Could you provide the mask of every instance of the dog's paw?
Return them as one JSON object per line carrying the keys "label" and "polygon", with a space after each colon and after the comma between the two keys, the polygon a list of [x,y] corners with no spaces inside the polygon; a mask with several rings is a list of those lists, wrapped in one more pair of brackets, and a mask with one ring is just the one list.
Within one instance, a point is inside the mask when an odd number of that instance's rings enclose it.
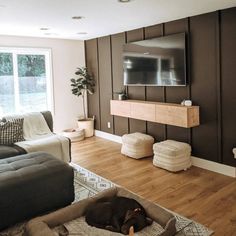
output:
{"label": "dog's paw", "polygon": [[104,228],[107,230],[114,232],[120,232],[118,229],[111,225],[108,225]]}
{"label": "dog's paw", "polygon": [[114,231],[115,230],[113,226],[109,225],[108,225],[104,227],[106,228],[105,229],[110,231]]}

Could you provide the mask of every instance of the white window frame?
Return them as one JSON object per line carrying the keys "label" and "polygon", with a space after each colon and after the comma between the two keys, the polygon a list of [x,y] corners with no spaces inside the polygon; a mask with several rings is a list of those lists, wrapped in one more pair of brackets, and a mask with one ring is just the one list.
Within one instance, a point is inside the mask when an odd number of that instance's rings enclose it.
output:
{"label": "white window frame", "polygon": [[47,109],[53,113],[54,115],[54,97],[53,84],[52,63],[51,49],[47,48],[33,48],[13,47],[0,47],[0,53],[12,53],[13,61],[13,70],[14,82],[15,106],[16,112],[19,113],[20,104],[19,95],[19,87],[18,70],[17,55],[21,55],[19,54],[25,55],[29,54],[30,55],[44,55],[45,57],[45,70],[47,89],[47,93],[46,91],[47,97]]}

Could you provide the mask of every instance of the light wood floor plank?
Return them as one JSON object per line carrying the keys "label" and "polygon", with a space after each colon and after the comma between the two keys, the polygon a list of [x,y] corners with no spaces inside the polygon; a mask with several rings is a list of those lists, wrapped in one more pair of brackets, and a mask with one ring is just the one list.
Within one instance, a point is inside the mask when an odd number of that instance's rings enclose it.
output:
{"label": "light wood floor plank", "polygon": [[124,156],[120,154],[121,145],[98,137],[92,137],[80,142],[72,143],[72,161],[77,164],[101,176],[106,178],[119,185],[123,186],[149,200],[157,203],[184,216],[188,217],[201,223],[215,231],[214,235],[221,236],[236,236],[236,179],[205,170],[193,166],[190,170],[177,173],[173,173],[157,168],[152,165],[152,158],[147,158],[140,160],[136,160]]}

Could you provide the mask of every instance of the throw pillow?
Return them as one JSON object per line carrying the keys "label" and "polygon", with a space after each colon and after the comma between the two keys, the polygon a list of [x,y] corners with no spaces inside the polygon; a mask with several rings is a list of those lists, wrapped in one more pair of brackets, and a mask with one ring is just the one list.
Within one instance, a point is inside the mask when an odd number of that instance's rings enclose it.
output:
{"label": "throw pillow", "polygon": [[14,142],[24,141],[23,132],[23,118],[19,119],[14,119],[9,121],[3,122],[0,123],[0,144],[9,145],[16,143]]}

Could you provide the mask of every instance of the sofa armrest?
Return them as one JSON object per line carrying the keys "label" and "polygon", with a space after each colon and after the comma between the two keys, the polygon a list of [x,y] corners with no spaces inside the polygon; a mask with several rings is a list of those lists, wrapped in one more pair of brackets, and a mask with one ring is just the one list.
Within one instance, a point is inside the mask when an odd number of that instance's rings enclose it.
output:
{"label": "sofa armrest", "polygon": [[49,111],[42,111],[41,113],[44,117],[48,125],[49,129],[53,132],[53,120],[52,113]]}
{"label": "sofa armrest", "polygon": [[16,145],[0,145],[0,159],[11,157],[19,155],[26,154],[27,152],[22,148]]}

